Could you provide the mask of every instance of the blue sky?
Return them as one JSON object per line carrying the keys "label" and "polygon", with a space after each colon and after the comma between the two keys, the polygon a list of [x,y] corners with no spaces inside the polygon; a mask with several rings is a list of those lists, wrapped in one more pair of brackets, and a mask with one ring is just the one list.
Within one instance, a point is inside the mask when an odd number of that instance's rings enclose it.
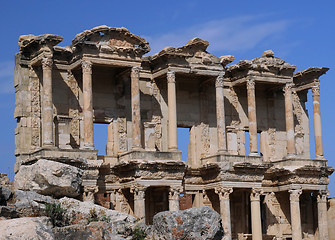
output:
{"label": "blue sky", "polygon": [[[13,82],[14,55],[18,50],[17,42],[20,35],[27,34],[37,35],[47,33],[62,35],[64,39],[60,46],[69,45],[76,34],[90,28],[100,25],[104,25],[127,28],[133,33],[145,38],[150,44],[153,54],[167,46],[179,47],[183,45],[189,40],[195,37],[199,37],[209,41],[210,45],[208,51],[217,56],[228,55],[234,55],[236,59],[234,63],[244,59],[250,59],[260,56],[264,50],[272,49],[277,56],[298,67],[298,71],[312,66],[327,67],[331,68],[327,74],[321,78],[321,108],[324,149],[325,156],[331,166],[335,166],[335,148],[333,144],[335,112],[333,110],[334,99],[333,88],[335,88],[334,48],[335,38],[335,18],[333,1],[234,1],[174,1],[83,1],[9,1],[1,0],[0,17],[1,36],[0,41],[0,109],[1,114],[0,123],[1,128],[0,141],[0,172],[6,172],[13,178],[14,152],[14,134],[15,122],[13,115],[15,100]],[[331,177],[331,182],[330,186],[331,196],[335,197],[335,177]],[[309,95],[308,111],[312,114],[311,95]],[[311,146],[315,142],[312,137]],[[315,156],[313,146],[311,152]],[[97,143],[98,147],[104,143]]]}

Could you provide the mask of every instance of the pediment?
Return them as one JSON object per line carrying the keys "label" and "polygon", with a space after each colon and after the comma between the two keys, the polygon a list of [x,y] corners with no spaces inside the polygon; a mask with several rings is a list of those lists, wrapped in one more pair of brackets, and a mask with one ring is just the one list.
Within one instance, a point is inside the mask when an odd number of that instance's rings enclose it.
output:
{"label": "pediment", "polygon": [[85,31],[76,35],[72,42],[73,47],[86,45],[91,46],[95,46],[100,50],[113,52],[116,51],[132,51],[142,55],[150,51],[149,43],[144,39],[140,37],[129,32],[129,30],[123,27],[121,28],[110,27],[103,25],[104,26],[99,26],[89,30],[85,30]]}

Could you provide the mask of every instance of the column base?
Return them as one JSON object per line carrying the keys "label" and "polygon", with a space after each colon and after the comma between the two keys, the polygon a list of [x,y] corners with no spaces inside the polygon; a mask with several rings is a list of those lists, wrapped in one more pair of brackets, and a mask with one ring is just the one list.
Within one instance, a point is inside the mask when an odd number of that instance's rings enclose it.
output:
{"label": "column base", "polygon": [[84,145],[83,149],[94,150],[94,145],[90,144],[84,144]]}
{"label": "column base", "polygon": [[295,154],[289,154],[282,159],[296,159],[297,157],[297,155]]}
{"label": "column base", "polygon": [[223,155],[230,155],[228,151],[223,149],[219,149],[218,152],[218,154]]}
{"label": "column base", "polygon": [[249,156],[259,156],[261,155],[257,152],[251,152],[250,151]]}
{"label": "column base", "polygon": [[181,151],[177,148],[168,148],[168,151],[171,152],[178,152]]}
{"label": "column base", "polygon": [[324,156],[322,155],[318,155],[314,158],[317,160],[326,160]]}

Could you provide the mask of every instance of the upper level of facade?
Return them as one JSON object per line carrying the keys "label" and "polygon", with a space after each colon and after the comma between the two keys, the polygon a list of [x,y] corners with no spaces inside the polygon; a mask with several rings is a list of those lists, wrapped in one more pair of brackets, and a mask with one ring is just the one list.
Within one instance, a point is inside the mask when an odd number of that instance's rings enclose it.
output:
{"label": "upper level of facade", "polygon": [[[245,162],[286,164],[291,165],[293,161],[298,164],[306,160],[309,165],[318,164],[323,166],[327,163],[323,156],[319,97],[320,93],[320,77],[327,72],[328,68],[313,67],[299,72],[295,72],[296,67],[275,56],[271,50],[265,51],[261,57],[232,64],[234,57],[229,55],[221,57],[217,57],[207,52],[208,42],[198,38],[193,39],[180,48],[167,47],[153,56],[143,56],[150,51],[148,41],[131,33],[126,29],[101,26],[77,34],[71,45],[62,48],[56,45],[63,40],[60,36],[48,34],[37,36],[29,35],[21,36],[19,40],[20,51],[16,54],[15,75],[16,106],[15,113],[17,124],[15,142],[18,168],[22,162],[33,160],[37,152],[48,150],[61,152],[58,157],[65,159],[84,155],[89,159],[97,159],[97,153],[94,149],[93,123],[108,124],[108,137],[106,145],[106,156],[101,157],[107,163],[113,164],[135,158],[151,160],[181,160],[181,154],[177,146],[177,127],[189,128],[190,134],[187,163],[190,167],[195,168],[214,162]],[[316,156],[311,164],[309,122],[311,114],[313,114]],[[313,102],[313,113],[306,111],[307,91],[312,88]]]}

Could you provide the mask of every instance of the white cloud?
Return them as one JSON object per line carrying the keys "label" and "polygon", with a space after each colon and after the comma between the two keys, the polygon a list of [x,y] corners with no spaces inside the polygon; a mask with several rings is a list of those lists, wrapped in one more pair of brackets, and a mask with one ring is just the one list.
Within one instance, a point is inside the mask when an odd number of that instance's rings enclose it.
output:
{"label": "white cloud", "polygon": [[268,15],[266,16],[246,16],[209,21],[205,23],[192,26],[186,29],[176,29],[175,31],[161,35],[151,36],[144,37],[149,41],[152,50],[150,54],[154,54],[167,46],[178,47],[183,46],[186,42],[195,37],[199,37],[210,42],[209,51],[230,51],[250,49],[253,48],[262,41],[266,39],[270,39],[281,34],[288,29],[289,24],[289,20],[271,20]]}
{"label": "white cloud", "polygon": [[0,62],[0,94],[3,94],[14,93],[14,62],[12,61],[3,61],[5,62]]}

